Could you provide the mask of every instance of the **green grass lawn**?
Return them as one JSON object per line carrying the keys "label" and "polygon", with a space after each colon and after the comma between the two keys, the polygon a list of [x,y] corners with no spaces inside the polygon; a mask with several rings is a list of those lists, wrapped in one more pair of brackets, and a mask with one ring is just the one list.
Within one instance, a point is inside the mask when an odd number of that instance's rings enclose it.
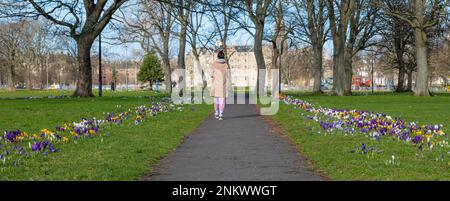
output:
{"label": "green grass lawn", "polygon": [[[432,158],[443,153],[434,153],[427,150],[419,151],[416,146],[386,139],[379,142],[367,138],[363,135],[347,136],[340,134],[325,135],[316,122],[305,119],[306,113],[289,105],[282,103],[278,114],[273,117],[283,131],[296,145],[301,153],[311,160],[313,168],[334,180],[450,180],[450,153],[444,153],[447,160],[439,161],[422,158],[423,155]],[[295,93],[294,96],[312,103],[331,108],[342,109],[356,109],[373,111],[395,116],[410,121],[414,121],[420,124],[443,124],[446,133],[450,133],[450,96],[446,95],[431,97],[415,97],[408,94],[385,94],[369,95],[359,94],[349,97],[339,97],[323,95],[318,96]],[[382,154],[369,157],[351,151],[361,146],[362,143],[366,143],[367,147],[373,146],[382,150]],[[399,163],[398,165],[387,165],[386,161],[391,159],[393,154]],[[418,159],[415,154],[420,155]]]}
{"label": "green grass lawn", "polygon": [[[143,123],[135,125],[132,120],[127,124],[110,128],[105,131],[110,132],[110,136],[97,137],[78,141],[74,143],[59,145],[60,150],[45,157],[40,155],[30,159],[24,160],[17,166],[3,166],[0,162],[0,180],[136,180],[149,173],[152,166],[157,163],[159,159],[174,149],[182,142],[183,138],[199,125],[211,113],[211,105],[186,105],[183,111],[161,113],[154,117],[146,117]],[[37,132],[42,128],[52,129],[61,124],[74,121],[79,122],[81,118],[102,117],[106,116],[105,112],[119,112],[150,103],[150,99],[139,97],[150,95],[150,92],[124,92],[114,93],[106,92],[105,97],[95,98],[52,99],[16,100],[0,100],[0,130],[8,130],[19,129],[30,134]],[[45,97],[54,92],[24,91],[17,94],[6,94],[1,91],[0,96],[17,97],[26,97],[41,94]],[[72,92],[66,92],[69,96]]]}
{"label": "green grass lawn", "polygon": [[73,93],[73,91],[65,90],[17,90],[14,92],[9,92],[5,90],[0,90],[0,99],[16,99],[32,97],[37,97],[58,96],[65,95],[65,96],[74,94]]}
{"label": "green grass lawn", "polygon": [[[35,98],[39,98],[51,96],[69,96],[73,95],[74,92],[70,90],[17,90],[14,92],[9,92],[5,90],[0,90],[0,99],[17,99],[33,97]],[[122,91],[124,90],[119,91],[103,90],[103,96],[108,97],[116,97],[125,96],[130,97],[130,96],[134,97],[141,96],[149,96],[154,95],[154,92],[149,92],[148,90],[126,91]],[[94,89],[93,91],[94,95],[98,96],[98,90]]]}

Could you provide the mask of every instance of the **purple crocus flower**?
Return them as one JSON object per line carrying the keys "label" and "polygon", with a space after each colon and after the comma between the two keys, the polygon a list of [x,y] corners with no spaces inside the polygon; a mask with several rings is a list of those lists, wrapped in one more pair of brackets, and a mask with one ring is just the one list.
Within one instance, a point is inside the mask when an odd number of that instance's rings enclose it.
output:
{"label": "purple crocus flower", "polygon": [[32,151],[37,151],[41,149],[42,147],[41,142],[35,142],[32,146]]}
{"label": "purple crocus flower", "polygon": [[50,143],[48,141],[44,141],[40,144],[42,145],[42,149],[45,149]]}
{"label": "purple crocus flower", "polygon": [[21,131],[19,130],[15,130],[17,131],[12,131],[6,132],[5,130],[4,134],[4,138],[8,139],[7,140],[7,141],[12,142],[14,142],[17,136],[20,135]]}
{"label": "purple crocus flower", "polygon": [[92,130],[96,131],[95,132],[96,134],[99,130],[99,127],[98,126],[94,126],[93,128],[92,126]]}
{"label": "purple crocus flower", "polygon": [[50,148],[49,149],[51,153],[53,153],[57,152],[57,149],[52,145],[48,147]]}
{"label": "purple crocus flower", "polygon": [[364,154],[368,153],[367,152],[365,142],[364,144],[363,142],[361,147]]}
{"label": "purple crocus flower", "polygon": [[423,138],[423,136],[418,136],[420,135],[416,136],[412,139],[413,144],[414,143],[417,144],[422,142]]}
{"label": "purple crocus flower", "polygon": [[23,147],[21,146],[19,146],[18,149],[18,155],[22,155],[23,151]]}

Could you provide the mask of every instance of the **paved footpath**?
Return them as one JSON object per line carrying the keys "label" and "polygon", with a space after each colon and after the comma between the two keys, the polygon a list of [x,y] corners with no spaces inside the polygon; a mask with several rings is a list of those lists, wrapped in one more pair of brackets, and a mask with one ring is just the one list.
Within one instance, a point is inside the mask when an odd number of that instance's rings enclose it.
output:
{"label": "paved footpath", "polygon": [[324,180],[324,178],[313,172],[306,167],[306,162],[304,158],[300,156],[293,146],[285,139],[278,134],[273,132],[271,127],[263,121],[262,117],[258,115],[255,105],[245,104],[226,105],[224,121],[215,120],[213,116],[210,117],[204,122],[191,134],[186,139],[177,149],[168,155],[155,167],[154,171],[145,179],[159,181],[209,181],[213,180],[224,181],[285,181]]}

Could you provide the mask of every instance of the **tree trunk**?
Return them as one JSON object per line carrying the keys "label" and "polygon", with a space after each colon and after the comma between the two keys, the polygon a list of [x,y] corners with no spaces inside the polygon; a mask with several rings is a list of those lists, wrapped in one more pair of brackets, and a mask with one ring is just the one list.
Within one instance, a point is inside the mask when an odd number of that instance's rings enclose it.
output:
{"label": "tree trunk", "polygon": [[415,37],[416,51],[417,68],[416,87],[415,95],[418,96],[429,96],[430,94],[428,88],[428,65],[427,60],[428,56],[427,47],[428,49],[427,43],[427,39],[426,32],[419,28],[416,28],[414,32]]}
{"label": "tree trunk", "polygon": [[[327,1],[327,5],[329,13],[328,14],[333,41],[334,51],[334,56],[333,61],[334,61],[333,84],[333,90],[331,94],[341,96],[345,95],[345,63],[346,57],[345,58],[346,45],[345,47],[346,42],[350,16],[353,16],[355,1],[353,0],[349,0],[347,1],[340,1],[340,5],[335,1]],[[338,18],[336,17],[339,15],[335,15],[335,5],[337,4],[340,14]]]}
{"label": "tree trunk", "polygon": [[337,36],[333,39],[337,41],[335,42],[336,46],[334,47],[335,55],[335,69],[336,73],[335,75],[336,79],[334,80],[333,81],[334,95],[342,96],[345,95],[344,89],[345,87],[345,46],[344,40],[341,36]]}
{"label": "tree trunk", "polygon": [[[183,22],[181,22],[181,28],[179,38],[179,43],[178,62],[178,69],[182,69],[180,72],[183,74],[179,75],[180,77],[183,81],[182,83],[178,83],[182,80],[179,79],[177,85],[182,89],[184,89],[186,85],[185,58],[186,41],[187,27],[187,22],[185,21]],[[183,18],[182,16],[183,20],[185,20],[184,16]],[[179,85],[183,83],[185,84],[181,85]]]}
{"label": "tree trunk", "polygon": [[322,73],[323,58],[322,57],[322,48],[320,45],[313,43],[313,57],[314,74],[314,78],[313,93],[322,93],[321,87]]}
{"label": "tree trunk", "polygon": [[397,58],[399,67],[398,82],[396,92],[403,92],[405,91],[404,86],[405,69],[404,64],[402,60]]}
{"label": "tree trunk", "polygon": [[350,45],[349,50],[348,48],[344,54],[345,61],[344,64],[344,81],[344,95],[352,95],[352,91],[353,65],[353,46]]}
{"label": "tree trunk", "polygon": [[195,67],[193,72],[194,76],[194,83],[193,83],[195,87],[202,87],[203,83],[202,74],[202,69],[200,60],[198,55],[195,56],[194,67]]}
{"label": "tree trunk", "polygon": [[412,70],[408,70],[408,78],[407,89],[405,89],[409,92],[412,92],[412,83],[413,77],[412,79],[413,74],[413,70],[411,69]]}
{"label": "tree trunk", "polygon": [[398,73],[397,92],[401,92],[405,91],[405,86],[404,88],[405,82],[405,63],[403,59],[404,49],[403,51],[402,37],[399,32],[396,33],[400,36],[398,36],[394,39],[397,64],[398,66]]}
{"label": "tree trunk", "polygon": [[166,91],[169,93],[173,92],[172,91],[172,79],[171,74],[170,59],[164,55],[162,59],[163,67],[165,71],[165,79]]}
{"label": "tree trunk", "polygon": [[32,69],[29,64],[28,66],[27,64],[27,71],[28,69],[27,76],[27,84],[28,82],[27,87],[30,91],[31,90],[33,89],[33,85],[32,81],[33,83],[32,76]]}
{"label": "tree trunk", "polygon": [[171,68],[169,54],[170,48],[169,44],[170,40],[170,33],[165,32],[160,34],[162,36],[163,42],[163,51],[162,49],[163,54],[161,55],[162,59],[163,67],[165,71],[165,80],[166,90],[170,95],[172,92],[172,70]]}
{"label": "tree trunk", "polygon": [[262,46],[263,34],[264,25],[259,23],[256,23],[255,29],[254,44],[254,51],[256,62],[258,67],[257,78],[257,84],[258,94],[264,95],[265,91],[265,85],[266,69],[263,52]]}
{"label": "tree trunk", "polygon": [[423,28],[424,20],[425,0],[413,0],[414,16],[418,26],[415,26],[414,30],[414,34],[416,50],[417,72],[416,83],[416,87],[415,96],[429,96],[430,94],[428,88],[428,65],[427,61],[428,57],[428,53],[427,50],[428,46],[427,42],[428,42],[426,30]]}
{"label": "tree trunk", "polygon": [[[274,69],[279,69],[278,64],[279,55],[279,51],[277,45],[277,39],[275,38],[272,45],[272,57],[271,70]],[[271,72],[272,71],[268,70],[268,74],[267,79],[268,77],[268,82],[273,79],[272,76]],[[270,87],[273,88],[273,86]],[[271,81],[270,83],[272,83]]]}
{"label": "tree trunk", "polygon": [[90,53],[93,42],[93,40],[89,40],[84,38],[81,38],[77,40],[77,49],[78,51],[77,60],[79,71],[78,69],[77,83],[76,92],[75,90],[74,96],[86,97],[92,97],[94,96],[92,92],[92,78],[91,55]]}
{"label": "tree trunk", "polygon": [[12,92],[16,91],[15,84],[15,68],[14,64],[9,64],[9,67],[7,69],[8,73],[7,80],[7,91]]}

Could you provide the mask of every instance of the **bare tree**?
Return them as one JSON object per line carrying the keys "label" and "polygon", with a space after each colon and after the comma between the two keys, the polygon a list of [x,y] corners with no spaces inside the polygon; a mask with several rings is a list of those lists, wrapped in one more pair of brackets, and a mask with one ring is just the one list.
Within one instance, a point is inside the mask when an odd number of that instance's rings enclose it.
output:
{"label": "bare tree", "polygon": [[122,20],[125,26],[122,39],[128,42],[138,42],[143,50],[147,53],[153,50],[155,50],[161,58],[163,68],[165,72],[165,81],[166,89],[170,94],[172,90],[172,76],[171,78],[172,69],[170,63],[170,42],[172,38],[172,34],[174,22],[173,14],[174,10],[173,5],[171,4],[160,1],[154,1],[140,0],[137,6],[137,11],[132,13],[132,17],[128,16],[129,14],[122,13]]}
{"label": "bare tree", "polygon": [[77,42],[77,57],[79,68],[79,73],[77,83],[77,87],[74,96],[93,96],[92,89],[92,72],[90,55],[93,42],[108,24],[111,20],[114,14],[127,0],[116,0],[112,1],[102,0],[84,0],[81,2],[78,0],[67,1],[57,0],[4,0],[0,5],[0,15],[8,17],[31,18],[37,18],[42,16],[61,28]]}
{"label": "bare tree", "polygon": [[[199,46],[203,50],[206,45],[210,44],[210,41],[214,38],[214,34],[209,34],[203,35],[199,32],[201,32],[201,28],[205,22],[205,10],[208,8],[205,5],[197,2],[193,2],[191,7],[192,9],[188,17],[188,24],[187,29],[189,33],[187,36],[187,41],[191,46],[191,52],[194,57],[194,67],[193,73],[196,75],[193,77],[197,78],[197,83],[192,83],[196,86],[202,86],[204,82],[200,82],[204,79],[199,79],[204,73],[200,61],[200,51]],[[206,41],[202,41],[202,39],[206,39]]]}
{"label": "bare tree", "polygon": [[306,42],[312,46],[313,54],[312,61],[314,68],[314,76],[313,93],[322,93],[321,86],[322,75],[323,57],[323,48],[326,41],[329,30],[326,26],[327,19],[326,2],[321,0],[309,0],[305,1],[297,0],[290,0],[289,3],[295,8],[292,15],[295,26],[294,37],[298,38],[302,41]]}
{"label": "bare tree", "polygon": [[265,92],[265,73],[258,72],[261,70],[264,72],[266,71],[266,66],[263,53],[263,46],[264,32],[265,22],[268,15],[269,15],[271,6],[272,6],[273,0],[257,0],[256,2],[252,0],[245,0],[244,2],[247,14],[254,26],[254,33],[252,34],[254,38],[254,49],[256,62],[258,67],[257,78],[257,85],[259,94]]}
{"label": "bare tree", "polygon": [[291,85],[300,86],[309,86],[311,77],[314,76],[315,70],[311,59],[309,59],[313,56],[313,51],[311,47],[303,48],[293,47],[288,50],[283,56],[285,61],[284,66],[285,64],[283,73],[286,81]]}
{"label": "bare tree", "polygon": [[[284,19],[285,14],[284,16],[283,2],[281,0],[277,1],[276,9],[273,9],[274,11],[273,17],[275,22],[274,27],[274,32],[269,41],[272,45],[272,50],[271,69],[278,69],[279,71],[279,75],[281,75],[281,60],[282,56],[287,50],[287,43],[286,45],[287,37],[287,28],[290,32],[290,27],[288,29],[285,24]],[[277,80],[279,81],[278,86],[278,90],[281,91],[281,77]],[[271,74],[269,71],[268,76],[270,80],[271,78]]]}
{"label": "bare tree", "polygon": [[67,63],[64,65],[69,65],[66,68],[68,75],[69,80],[65,80],[66,83],[75,84],[76,84],[78,72],[77,50],[77,46],[76,42],[69,37],[68,37],[64,35],[58,35],[56,39],[56,50],[63,52],[64,52],[64,54],[63,58],[65,58],[63,63]]}
{"label": "bare tree", "polygon": [[345,43],[347,37],[349,24],[352,16],[354,15],[356,8],[356,0],[341,0],[337,1],[333,0],[327,0],[327,4],[329,16],[331,34],[333,39],[334,52],[333,59],[334,66],[333,71],[333,94],[341,96],[345,94]]}
{"label": "bare tree", "polygon": [[386,9],[386,14],[390,15],[402,20],[413,28],[416,53],[416,57],[418,73],[416,79],[416,86],[415,96],[430,96],[429,87],[429,73],[428,54],[429,40],[428,31],[437,26],[442,22],[442,17],[447,17],[445,14],[445,8],[446,2],[443,0],[412,0],[409,9],[400,11]]}
{"label": "bare tree", "polygon": [[[186,79],[185,72],[186,67],[185,64],[186,48],[187,38],[187,34],[190,12],[191,14],[193,3],[194,5],[194,0],[177,0],[175,1],[167,1],[172,7],[176,8],[176,12],[174,13],[173,14],[177,22],[179,23],[180,29],[179,33],[177,35],[179,39],[179,44],[178,42],[179,47],[177,64],[178,64],[177,68],[182,70],[182,75],[179,75],[178,84],[181,89],[182,89],[186,86],[182,86],[181,83],[185,83],[185,81],[181,82],[182,80],[180,79]],[[183,91],[179,92],[183,93]]]}
{"label": "bare tree", "polygon": [[[33,80],[40,80],[39,85],[42,90],[48,83],[48,70],[49,56],[51,52],[52,46],[50,30],[50,24],[42,20],[34,21],[28,22],[22,27],[23,31],[22,31],[24,39],[22,44],[23,48],[21,59],[22,63],[27,71],[26,70],[27,77],[26,81],[29,89],[33,89]],[[35,70],[38,74],[36,79],[32,76]]]}
{"label": "bare tree", "polygon": [[350,18],[349,30],[349,34],[345,49],[344,84],[344,95],[350,95],[352,89],[353,67],[353,59],[360,51],[365,49],[377,43],[377,41],[371,41],[377,32],[376,29],[377,20],[379,15],[379,8],[375,6],[372,0],[355,0],[355,9]]}
{"label": "bare tree", "polygon": [[229,65],[229,60],[228,45],[228,41],[229,37],[234,35],[237,28],[232,27],[233,16],[238,15],[238,9],[234,9],[235,5],[237,5],[237,0],[218,0],[211,3],[207,5],[211,11],[208,16],[212,22],[214,26],[214,33],[213,31],[214,36],[218,36],[218,38],[222,43],[222,48],[225,54],[225,60]]}
{"label": "bare tree", "polygon": [[435,78],[442,80],[443,84],[445,87],[449,85],[448,80],[450,76],[450,34],[448,34],[441,44],[435,48],[433,48],[430,52],[430,72],[432,77]]}
{"label": "bare tree", "polygon": [[24,42],[23,31],[23,25],[27,22],[21,21],[12,23],[2,25],[0,31],[0,47],[2,47],[0,50],[0,54],[4,60],[6,65],[5,69],[6,75],[5,77],[7,81],[7,87],[8,91],[16,91],[16,79],[17,77],[16,72],[18,68],[22,66],[20,59],[21,59],[20,55],[22,55],[22,51],[21,46]]}
{"label": "bare tree", "polygon": [[[395,63],[398,70],[398,79],[396,92],[401,92],[405,91],[405,75],[407,72],[407,65],[405,59],[407,55],[408,47],[413,46],[413,33],[412,29],[410,25],[395,17],[388,15],[380,15],[381,22],[378,29],[381,37],[381,40],[379,45],[388,51],[393,53],[396,59],[393,59],[393,63]],[[382,0],[383,6],[390,10],[405,10],[408,8],[408,4],[404,1],[400,0]]]}

